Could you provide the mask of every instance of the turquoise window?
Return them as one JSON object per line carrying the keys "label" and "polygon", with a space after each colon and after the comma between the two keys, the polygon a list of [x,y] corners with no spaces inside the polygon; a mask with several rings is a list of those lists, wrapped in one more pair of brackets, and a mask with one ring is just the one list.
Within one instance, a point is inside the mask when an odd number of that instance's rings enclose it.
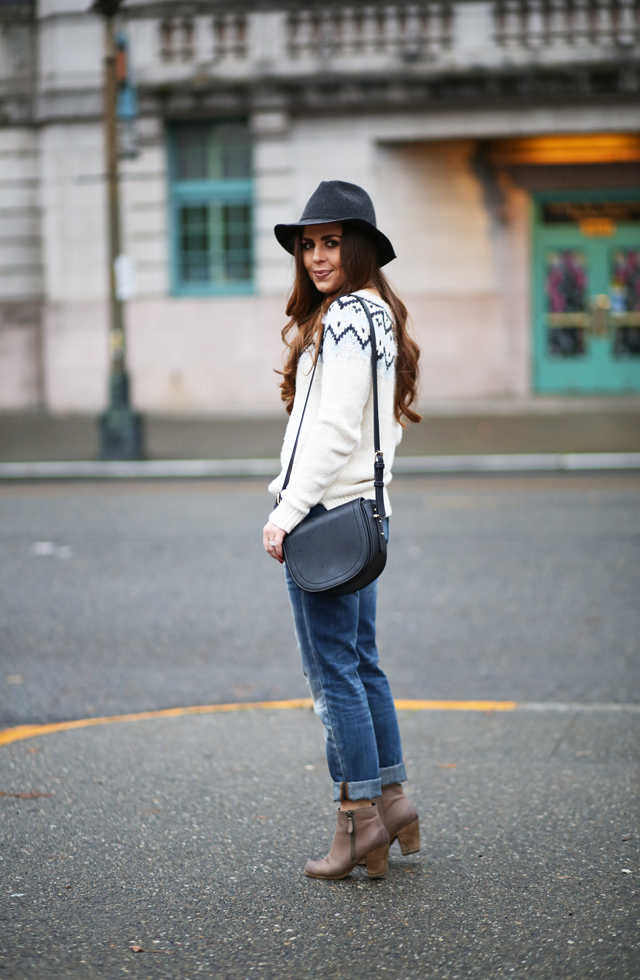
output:
{"label": "turquoise window", "polygon": [[172,127],[169,135],[170,217],[172,292],[177,295],[230,295],[247,294],[253,292],[253,198],[251,138],[245,121],[226,120],[212,123],[182,124]]}

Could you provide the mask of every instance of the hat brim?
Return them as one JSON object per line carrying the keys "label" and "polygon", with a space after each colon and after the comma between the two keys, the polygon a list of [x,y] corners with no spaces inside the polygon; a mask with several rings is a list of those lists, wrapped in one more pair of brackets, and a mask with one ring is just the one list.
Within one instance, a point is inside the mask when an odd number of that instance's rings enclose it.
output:
{"label": "hat brim", "polygon": [[294,254],[294,246],[296,237],[302,228],[312,225],[321,224],[332,224],[336,223],[353,225],[369,233],[376,243],[378,261],[380,268],[396,258],[396,254],[389,239],[372,224],[363,219],[357,218],[321,218],[319,219],[309,219],[295,223],[287,224],[277,224],[274,228],[275,236],[283,248],[291,254]]}

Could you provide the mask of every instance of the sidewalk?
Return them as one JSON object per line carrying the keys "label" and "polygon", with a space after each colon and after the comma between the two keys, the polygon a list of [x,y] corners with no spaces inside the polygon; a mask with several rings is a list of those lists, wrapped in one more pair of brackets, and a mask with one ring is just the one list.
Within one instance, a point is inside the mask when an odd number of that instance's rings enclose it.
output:
{"label": "sidewalk", "polygon": [[[533,453],[623,453],[640,451],[640,398],[610,399],[539,399],[523,402],[501,401],[425,406],[425,419],[419,426],[408,426],[399,449],[400,456]],[[149,415],[145,417],[147,457],[155,460],[277,458],[280,451],[286,418],[284,414],[277,418],[244,419],[182,418]],[[94,460],[97,456],[98,446],[96,418],[91,416],[52,416],[34,413],[0,413],[0,462]]]}
{"label": "sidewalk", "polygon": [[327,852],[335,820],[318,721],[309,709],[259,710],[119,723],[43,736],[0,747],[4,869],[0,963],[3,977],[19,980],[131,977],[141,980],[191,980],[199,974],[211,980],[361,980],[378,975],[394,980],[487,980],[567,980],[596,975],[604,980],[635,980],[640,974],[640,941],[636,927],[638,874],[637,786],[631,773],[640,716],[619,706],[540,706],[504,711],[400,711],[410,782],[408,790],[421,815],[422,852],[404,859],[394,844],[387,878],[370,882],[360,867],[342,882],[323,882],[304,876],[304,861]]}

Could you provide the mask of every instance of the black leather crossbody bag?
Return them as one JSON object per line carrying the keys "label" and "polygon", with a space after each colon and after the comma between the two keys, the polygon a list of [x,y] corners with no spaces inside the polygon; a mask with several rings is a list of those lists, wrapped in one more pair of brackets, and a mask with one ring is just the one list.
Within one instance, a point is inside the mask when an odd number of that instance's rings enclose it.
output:
{"label": "black leather crossbody bag", "polygon": [[[368,319],[370,332],[374,438],[374,476],[375,500],[359,498],[331,509],[309,515],[284,537],[283,551],[288,570],[298,586],[304,591],[336,596],[346,595],[362,589],[376,579],[384,569],[387,558],[387,544],[383,524],[385,513],[383,490],[384,460],[380,445],[377,379],[377,350],[375,330],[371,314],[365,302],[359,297],[353,297],[359,300]],[[317,365],[316,358],[298,431],[282,489],[286,489],[290,478],[301,429]]]}

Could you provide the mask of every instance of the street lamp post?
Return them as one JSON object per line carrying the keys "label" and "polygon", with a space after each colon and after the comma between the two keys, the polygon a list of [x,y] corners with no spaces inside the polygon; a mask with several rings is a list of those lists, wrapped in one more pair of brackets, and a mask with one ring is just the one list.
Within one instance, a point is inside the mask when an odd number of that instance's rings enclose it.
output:
{"label": "street lamp post", "polygon": [[122,0],[95,0],[93,9],[104,16],[105,29],[104,107],[108,212],[108,253],[109,271],[108,278],[110,319],[109,326],[110,369],[108,409],[99,417],[100,459],[133,460],[143,458],[143,435],[141,415],[131,408],[129,394],[129,379],[126,367],[126,342],[124,311],[124,296],[118,286],[117,264],[127,260],[121,253],[121,231],[119,197],[117,103],[118,92],[114,20]]}

